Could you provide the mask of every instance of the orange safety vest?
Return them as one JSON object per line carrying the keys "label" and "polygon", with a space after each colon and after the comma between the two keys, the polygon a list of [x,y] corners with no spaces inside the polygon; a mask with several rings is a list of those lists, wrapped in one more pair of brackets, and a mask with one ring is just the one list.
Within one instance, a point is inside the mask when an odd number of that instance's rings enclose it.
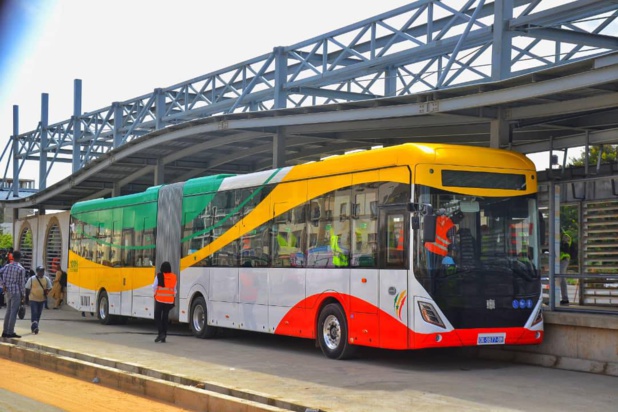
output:
{"label": "orange safety vest", "polygon": [[401,251],[405,250],[404,249],[404,240],[403,231],[402,229],[398,229],[395,233],[396,234],[395,238],[396,244],[396,250]]}
{"label": "orange safety vest", "polygon": [[442,256],[446,256],[448,253],[448,246],[451,242],[448,236],[448,231],[455,226],[451,219],[446,216],[438,216],[436,220],[436,236],[434,242],[425,242],[425,248],[431,252],[438,255]]}
{"label": "orange safety vest", "polygon": [[154,296],[156,301],[167,304],[174,304],[175,293],[174,293],[177,281],[177,276],[173,273],[164,273],[164,287],[158,285]]}

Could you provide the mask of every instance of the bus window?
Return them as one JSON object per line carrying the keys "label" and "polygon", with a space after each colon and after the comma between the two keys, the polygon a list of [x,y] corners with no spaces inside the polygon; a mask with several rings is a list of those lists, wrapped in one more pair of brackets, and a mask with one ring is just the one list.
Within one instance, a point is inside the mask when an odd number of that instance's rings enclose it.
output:
{"label": "bus window", "polygon": [[274,252],[273,267],[305,267],[306,259],[305,255],[306,245],[306,230],[305,215],[306,205],[302,204],[280,215],[274,219],[272,228],[274,239],[273,238]]}
{"label": "bus window", "polygon": [[376,237],[377,229],[377,201],[378,191],[376,185],[363,184],[354,186],[352,190],[353,206],[351,219],[352,233],[352,249],[350,262],[350,266],[355,267],[376,267],[377,263],[377,241]]}
{"label": "bus window", "polygon": [[[212,200],[214,216],[212,234],[212,242],[221,237],[229,231],[239,219],[240,210],[234,190],[218,192]],[[212,266],[222,266],[235,267],[239,265],[239,239],[235,238],[224,246],[217,250],[212,256]]]}
{"label": "bus window", "polygon": [[310,244],[307,254],[307,267],[349,267],[351,233],[349,212],[347,207],[350,203],[350,188],[344,188],[324,195],[311,201],[311,223],[308,227]]}
{"label": "bus window", "polygon": [[135,266],[135,255],[133,247],[134,245],[134,228],[124,229],[122,232],[122,239],[121,260],[121,266],[131,267]]}
{"label": "bus window", "polygon": [[381,245],[384,259],[384,266],[390,268],[406,268],[406,230],[405,225],[406,219],[404,214],[400,212],[391,212],[384,210],[385,217],[383,221],[383,239],[386,241]]}
{"label": "bus window", "polygon": [[266,224],[262,225],[255,229],[248,232],[240,238],[241,251],[240,254],[240,262],[241,266],[260,267],[269,267],[271,264],[271,257],[270,253],[271,241],[270,239],[271,235],[271,225],[269,221]]}

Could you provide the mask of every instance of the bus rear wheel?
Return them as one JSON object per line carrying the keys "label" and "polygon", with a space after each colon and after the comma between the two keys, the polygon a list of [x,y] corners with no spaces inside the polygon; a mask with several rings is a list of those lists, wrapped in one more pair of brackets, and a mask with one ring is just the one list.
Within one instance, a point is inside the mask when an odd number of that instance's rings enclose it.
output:
{"label": "bus rear wheel", "polygon": [[318,322],[317,335],[320,347],[325,356],[332,359],[341,360],[349,358],[355,353],[355,346],[348,343],[348,329],[346,317],[342,307],[338,304],[332,303],[325,306],[320,313]]}
{"label": "bus rear wheel", "polygon": [[109,312],[109,300],[107,292],[103,290],[100,292],[97,303],[97,315],[99,320],[101,324],[108,325],[112,324],[112,317]]}
{"label": "bus rear wheel", "polygon": [[205,300],[201,295],[192,302],[189,321],[191,330],[194,336],[202,339],[215,337],[217,333],[217,328],[207,324],[207,309]]}

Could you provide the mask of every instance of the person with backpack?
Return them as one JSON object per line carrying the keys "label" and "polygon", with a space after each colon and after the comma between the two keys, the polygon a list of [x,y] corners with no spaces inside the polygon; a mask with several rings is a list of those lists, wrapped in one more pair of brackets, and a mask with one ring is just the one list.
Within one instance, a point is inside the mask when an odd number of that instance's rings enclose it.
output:
{"label": "person with backpack", "polygon": [[65,296],[67,283],[67,273],[63,270],[59,269],[56,273],[53,283],[52,291],[50,295],[54,299],[55,303],[53,309],[59,309],[63,302]]}
{"label": "person with backpack", "polygon": [[29,301],[31,310],[31,330],[34,334],[38,334],[39,330],[39,325],[42,312],[49,293],[52,288],[52,283],[48,276],[45,275],[45,270],[43,266],[37,266],[35,275],[30,277],[26,283],[25,287],[26,291],[26,302]]}

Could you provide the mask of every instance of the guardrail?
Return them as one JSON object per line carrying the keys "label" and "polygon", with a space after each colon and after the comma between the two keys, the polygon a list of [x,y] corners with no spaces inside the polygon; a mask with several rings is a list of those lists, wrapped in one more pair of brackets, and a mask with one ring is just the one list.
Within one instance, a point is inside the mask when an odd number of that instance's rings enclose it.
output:
{"label": "guardrail", "polygon": [[[618,314],[618,275],[604,274],[555,274],[554,299],[555,310],[575,310],[579,312],[608,313],[614,313]],[[569,306],[562,306],[557,303],[561,300],[558,280],[563,278],[567,279],[569,302]],[[550,280],[547,275],[542,278],[542,284],[543,302],[549,306],[551,289]]]}

